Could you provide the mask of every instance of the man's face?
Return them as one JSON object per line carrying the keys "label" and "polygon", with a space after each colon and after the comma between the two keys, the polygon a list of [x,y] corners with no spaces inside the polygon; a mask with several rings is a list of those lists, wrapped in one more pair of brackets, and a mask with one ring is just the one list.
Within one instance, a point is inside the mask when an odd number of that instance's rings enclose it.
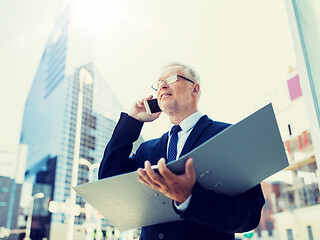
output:
{"label": "man's face", "polygon": [[[181,78],[178,75],[178,80],[170,85],[163,83],[157,91],[157,95],[158,103],[162,111],[170,115],[176,113],[184,111],[191,107],[194,107],[193,100],[194,95],[193,94],[194,88],[194,84]],[[160,81],[170,76],[175,74],[180,75],[186,77],[181,67],[176,67],[172,68],[165,69],[160,75],[159,80]]]}

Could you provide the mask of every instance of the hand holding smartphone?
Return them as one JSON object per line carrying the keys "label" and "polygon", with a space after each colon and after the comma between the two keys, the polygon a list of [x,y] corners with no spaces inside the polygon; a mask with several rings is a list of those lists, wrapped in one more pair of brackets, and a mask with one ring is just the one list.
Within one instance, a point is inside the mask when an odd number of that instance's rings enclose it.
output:
{"label": "hand holding smartphone", "polygon": [[159,106],[156,97],[155,99],[145,100],[144,101],[144,105],[146,109],[147,113],[151,114],[159,112],[161,112],[161,110]]}

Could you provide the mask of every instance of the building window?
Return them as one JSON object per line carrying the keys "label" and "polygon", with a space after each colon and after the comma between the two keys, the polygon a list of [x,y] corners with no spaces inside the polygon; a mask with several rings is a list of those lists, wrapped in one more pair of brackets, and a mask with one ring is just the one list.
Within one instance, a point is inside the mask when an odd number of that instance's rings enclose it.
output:
{"label": "building window", "polygon": [[288,240],[294,240],[293,236],[292,229],[287,229],[287,234]]}
{"label": "building window", "polygon": [[307,226],[308,233],[309,239],[310,240],[314,240],[311,226]]}
{"label": "building window", "polygon": [[0,192],[9,192],[9,188],[3,187],[1,189],[0,187]]}

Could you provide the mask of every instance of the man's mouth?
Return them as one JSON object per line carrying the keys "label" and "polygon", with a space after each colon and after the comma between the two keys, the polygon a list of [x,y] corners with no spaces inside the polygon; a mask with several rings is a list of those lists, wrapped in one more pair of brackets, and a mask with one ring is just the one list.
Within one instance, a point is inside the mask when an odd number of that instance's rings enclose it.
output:
{"label": "man's mouth", "polygon": [[161,94],[160,100],[161,99],[164,97],[172,96],[172,94],[168,93],[165,93]]}

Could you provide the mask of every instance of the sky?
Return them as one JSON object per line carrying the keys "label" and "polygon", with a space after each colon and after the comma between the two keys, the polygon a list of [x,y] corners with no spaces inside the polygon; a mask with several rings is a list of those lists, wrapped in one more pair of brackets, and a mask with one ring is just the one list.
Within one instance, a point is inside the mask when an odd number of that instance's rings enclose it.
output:
{"label": "sky", "polygon": [[[92,0],[102,5],[97,8],[84,8],[87,18],[103,15],[108,17],[102,19],[96,18],[95,27],[101,37],[95,41],[100,51],[95,52],[96,66],[120,100],[125,110],[129,109],[135,101],[152,93],[150,86],[156,80],[156,73],[163,64],[174,61],[182,62],[194,67],[200,76],[202,92],[199,104],[200,111],[215,120],[235,123],[257,110],[256,105],[257,100],[279,86],[288,79],[289,66],[296,66],[296,60],[284,1],[274,0],[236,0],[168,1],[127,0],[105,1]],[[20,135],[24,105],[47,41],[64,1],[50,0],[0,0],[0,72],[1,76],[0,99],[0,143],[18,144]],[[160,136],[168,128],[168,119],[162,115],[158,121],[144,127],[143,136],[147,139]],[[104,25],[100,24],[100,19],[108,23]],[[82,3],[86,0],[77,0]]]}

